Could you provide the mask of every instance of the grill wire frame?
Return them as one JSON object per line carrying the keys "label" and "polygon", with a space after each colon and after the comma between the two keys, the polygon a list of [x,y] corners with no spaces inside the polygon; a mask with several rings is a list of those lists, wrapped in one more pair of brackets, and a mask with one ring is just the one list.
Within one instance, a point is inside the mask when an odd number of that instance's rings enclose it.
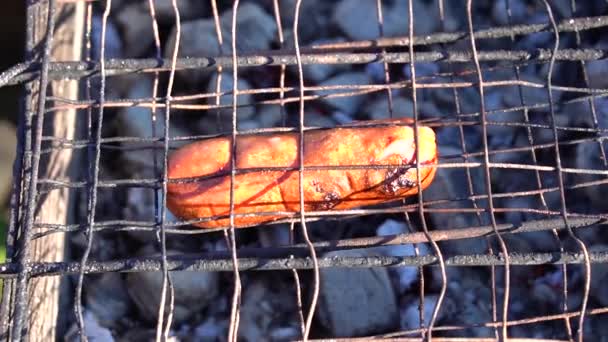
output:
{"label": "grill wire frame", "polygon": [[[79,278],[75,298],[76,319],[84,339],[81,305],[82,281],[86,273],[162,271],[164,276],[163,288],[172,289],[169,271],[177,270],[233,272],[239,285],[239,271],[262,270],[292,270],[297,277],[297,270],[336,267],[383,267],[418,266],[424,282],[423,266],[439,266],[444,274],[441,294],[428,327],[375,337],[388,339],[409,336],[432,337],[432,332],[463,329],[474,326],[494,328],[496,337],[506,339],[508,326],[564,319],[571,340],[574,336],[569,319],[578,319],[577,339],[582,342],[584,316],[608,313],[608,308],[568,311],[516,321],[507,319],[508,293],[503,296],[502,313],[497,313],[497,302],[493,303],[493,321],[477,325],[433,327],[447,285],[445,266],[490,266],[495,281],[495,266],[505,266],[507,282],[509,266],[553,264],[578,264],[585,268],[584,303],[589,298],[590,263],[608,263],[608,252],[590,252],[580,239],[579,252],[566,252],[555,232],[561,250],[550,253],[509,253],[506,245],[487,254],[442,257],[436,242],[469,238],[483,238],[536,231],[565,231],[576,240],[576,229],[605,224],[608,214],[586,215],[567,212],[564,190],[608,184],[608,179],[566,186],[561,174],[591,174],[608,176],[604,146],[608,131],[597,127],[585,128],[556,126],[552,91],[578,92],[584,95],[558,104],[589,102],[595,119],[594,100],[608,95],[608,90],[551,85],[551,72],[545,85],[518,79],[500,82],[483,81],[481,62],[495,61],[510,62],[513,69],[532,63],[579,62],[587,85],[585,62],[605,58],[608,51],[599,49],[559,49],[557,44],[560,33],[575,32],[580,46],[580,31],[608,27],[608,16],[566,19],[556,24],[547,0],[538,1],[546,6],[551,22],[547,24],[511,25],[475,31],[470,0],[468,6],[469,31],[414,36],[411,4],[409,38],[380,38],[374,41],[355,42],[300,49],[297,37],[298,11],[302,1],[297,0],[294,26],[296,51],[283,50],[244,56],[231,55],[217,58],[178,58],[176,51],[171,59],[162,59],[157,35],[157,59],[51,62],[52,33],[45,36],[43,53],[0,74],[0,86],[39,84],[40,93],[38,105],[26,102],[19,128],[18,160],[14,168],[14,185],[10,221],[7,254],[11,262],[0,265],[0,278],[6,280],[2,304],[3,320],[10,320],[13,339],[19,340],[26,318],[28,280],[32,277],[75,274]],[[165,241],[168,234],[205,234],[216,231],[180,228],[200,221],[166,222],[165,206],[156,204],[156,220],[147,222],[117,220],[96,222],[94,212],[98,189],[135,186],[166,190],[168,181],[166,170],[170,142],[214,137],[219,135],[202,135],[173,138],[169,136],[170,109],[203,110],[232,109],[232,140],[241,134],[264,134],[274,132],[297,132],[301,140],[304,131],[320,128],[304,126],[305,101],[319,99],[320,95],[304,96],[305,92],[320,90],[346,90],[326,97],[352,96],[385,91],[391,104],[391,89],[411,89],[415,123],[437,128],[455,126],[460,128],[463,154],[441,158],[460,157],[466,162],[439,164],[439,168],[465,169],[470,192],[467,198],[431,202],[423,200],[424,192],[419,193],[418,203],[382,209],[363,209],[291,213],[263,213],[291,216],[283,222],[300,223],[306,237],[306,222],[327,217],[349,217],[372,214],[404,212],[407,223],[410,215],[419,215],[424,230],[390,237],[373,237],[300,244],[290,247],[235,249],[234,215],[228,215],[232,227],[223,228],[231,251],[189,255],[167,256]],[[486,87],[518,85],[522,106],[486,111],[482,95],[480,112],[463,114],[457,105],[455,121],[418,118],[416,90],[443,87],[454,89],[476,86],[482,94]],[[361,64],[381,62],[386,70],[393,63],[411,64],[411,81],[391,83],[386,71],[385,85],[321,87],[304,87],[302,64]],[[140,179],[98,180],[101,149],[111,149],[110,143],[143,142],[162,145],[162,160],[155,160],[157,178]],[[299,124],[297,128],[277,128],[237,131],[237,96],[246,93],[280,93],[280,99],[255,103],[280,104],[299,103]],[[154,231],[159,233],[161,257],[105,261],[87,261],[96,233],[103,230],[122,231]],[[462,127],[481,124],[486,139],[485,126],[492,125],[552,129],[555,140],[551,143],[490,151],[486,140],[481,153],[466,153]],[[149,107],[153,116],[159,109],[165,114],[163,138],[112,137],[102,138],[103,108],[134,106]],[[36,199],[45,192],[64,187],[85,189],[88,193],[88,222],[84,224],[58,225],[34,222]],[[29,263],[29,244],[33,239],[59,232],[86,232],[87,244],[81,261],[49,263]],[[538,195],[560,192],[561,209],[533,210],[537,213],[556,217],[514,225],[497,223],[494,216],[509,209],[492,207],[493,198]],[[200,68],[232,69],[235,87],[229,92],[217,92],[183,97],[171,95],[176,71]],[[41,178],[38,174],[40,157],[56,148],[87,149],[89,174],[86,181],[72,182]],[[99,123],[85,140],[66,141],[42,134],[44,115],[63,108],[86,109]],[[525,192],[496,194],[491,191],[490,170],[494,168],[555,172],[560,180],[558,186]],[[417,84],[422,78],[416,78],[415,62],[453,63],[474,62],[479,82]],[[106,77],[153,72],[155,81],[153,98],[109,101],[104,97]],[[411,257],[316,257],[315,253],[354,248],[424,242],[433,244],[433,255],[418,255]],[[506,38],[541,32],[553,32],[556,38],[554,50],[540,49],[529,51],[475,51],[475,40]],[[564,167],[560,163],[559,147],[597,141],[603,155],[604,170],[587,170]],[[238,67],[281,66],[281,84],[278,88],[243,91],[237,89]],[[427,230],[424,212],[489,214],[492,223],[452,230]],[[556,149],[557,166],[497,163],[490,162],[490,155],[518,151],[536,152],[542,149]],[[487,120],[488,115],[515,110],[528,110],[548,106],[552,125],[526,123],[508,124]],[[87,80],[88,99],[76,101],[46,96],[49,81],[58,79]],[[524,86],[547,88],[549,103],[526,105],[520,88]],[[473,194],[470,170],[476,167],[485,168],[487,194]],[[235,286],[229,339],[236,339],[240,285]],[[428,206],[467,199],[475,204],[473,209],[436,209]],[[284,84],[285,66],[297,66],[300,86],[288,88]],[[167,338],[171,321],[163,322],[165,305],[161,305],[156,339]],[[593,133],[593,137],[559,142],[558,131]],[[445,50],[443,45],[471,38],[471,52]],[[163,97],[157,96],[161,71],[169,73],[169,84]],[[188,105],[179,102],[215,96],[217,105]],[[49,0],[47,32],[53,32],[56,0]],[[91,99],[91,78],[101,79],[99,99]],[[236,51],[235,42],[237,0],[233,2],[232,51]],[[439,45],[442,51],[414,52],[414,46]],[[308,310],[302,338],[307,339],[314,310]],[[265,168],[253,170],[229,170],[233,185],[236,174],[281,168]],[[219,106],[219,97],[232,94],[232,106]],[[377,0],[378,26],[383,33],[381,0]],[[108,0],[102,28],[103,37],[111,5]],[[298,171],[302,180],[303,171],[308,170],[300,158],[299,169],[281,169]],[[409,52],[387,52],[386,48],[407,47]],[[275,19],[281,24],[279,3],[275,0]],[[479,208],[476,202],[487,199],[490,208]],[[178,27],[180,22],[176,0],[172,0]],[[493,299],[497,301],[497,283],[492,281]],[[154,27],[157,32],[154,6],[150,6]],[[438,0],[443,25],[443,0]],[[300,96],[285,97],[286,93],[296,91]],[[48,142],[54,145],[44,151],[41,145]],[[215,21],[220,20],[213,0]],[[62,103],[48,109],[47,102]],[[482,156],[483,162],[466,160]],[[420,302],[423,309],[425,295],[421,292]],[[367,52],[371,47],[378,48],[380,52]],[[318,276],[314,286],[318,295]],[[303,202],[303,190],[300,186],[300,198]],[[231,194],[231,212],[235,205]],[[89,14],[93,5],[87,2]],[[221,30],[217,30],[221,46]],[[281,30],[279,42],[284,43]],[[160,196],[163,205],[166,196]]]}

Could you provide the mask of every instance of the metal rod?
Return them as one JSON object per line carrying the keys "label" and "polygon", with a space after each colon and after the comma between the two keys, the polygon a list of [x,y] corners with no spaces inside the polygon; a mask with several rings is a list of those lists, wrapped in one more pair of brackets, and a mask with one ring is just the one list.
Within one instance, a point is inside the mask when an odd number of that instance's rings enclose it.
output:
{"label": "metal rod", "polygon": [[[24,218],[20,229],[19,252],[15,265],[19,269],[15,285],[15,296],[11,334],[11,339],[16,342],[21,341],[22,335],[27,333],[23,328],[28,310],[28,281],[30,277],[29,271],[30,257],[30,245],[35,217],[37,193],[36,183],[39,171],[41,145],[45,111],[44,110],[49,79],[49,65],[51,58],[52,44],[55,25],[55,17],[56,7],[55,0],[49,0],[46,6],[46,32],[41,40],[43,44],[42,56],[42,65],[38,82],[38,97],[31,95],[30,100],[37,102],[34,134],[32,143],[30,176],[27,190],[24,201],[25,205]],[[28,8],[29,25],[39,25],[32,21],[40,18],[34,14],[40,7],[33,9],[33,5]],[[28,40],[37,39],[33,35]]]}
{"label": "metal rod", "polygon": [[[437,266],[438,262],[437,257],[432,255],[423,255],[418,257],[410,256],[397,257],[393,256],[345,257],[318,257],[319,268],[363,268],[386,267],[421,266]],[[133,258],[108,261],[90,261],[84,268],[84,274],[93,274],[111,272],[148,272],[161,270],[161,257],[152,258]],[[290,271],[294,269],[313,269],[313,261],[310,257],[260,258],[239,258],[238,265],[239,271]],[[566,264],[584,264],[584,254],[575,252],[521,253],[512,252],[510,256],[510,266],[556,265]],[[197,258],[188,258],[181,256],[171,256],[167,258],[169,271],[183,271],[234,272],[234,265],[231,258],[208,260]],[[504,259],[500,255],[473,254],[445,257],[445,265],[452,267],[466,267],[504,266]],[[32,277],[78,274],[81,270],[79,262],[49,262],[33,264],[27,267],[28,271]],[[17,266],[13,264],[0,266],[0,278],[15,278],[18,273]],[[590,252],[589,257],[592,264],[608,263],[608,252]]]}
{"label": "metal rod", "polygon": [[[381,52],[367,53],[337,53],[302,54],[302,65],[317,64],[336,64],[401,63],[410,63],[410,56],[406,53]],[[171,61],[166,59],[160,60],[149,58],[147,59],[109,59],[106,63],[107,77],[146,72],[170,71]],[[532,49],[530,50],[501,50],[479,51],[478,58],[480,62],[496,61],[519,62],[549,62],[553,52],[549,49]],[[49,64],[49,79],[77,79],[88,77],[99,76],[100,68],[99,63],[75,62],[55,62]],[[237,66],[242,67],[294,65],[298,65],[294,55],[273,52],[262,55],[245,55],[237,57]],[[228,56],[218,57],[198,57],[178,58],[175,70],[188,70],[208,68],[216,68],[220,66],[230,68],[232,64],[232,57]],[[432,52],[417,52],[415,58],[415,62],[469,62],[473,61],[473,55],[467,51],[436,51]],[[566,61],[596,60],[606,58],[608,51],[603,49],[562,49],[556,52],[555,61]],[[38,71],[21,73],[11,78],[0,86],[20,84],[30,81],[38,77]]]}

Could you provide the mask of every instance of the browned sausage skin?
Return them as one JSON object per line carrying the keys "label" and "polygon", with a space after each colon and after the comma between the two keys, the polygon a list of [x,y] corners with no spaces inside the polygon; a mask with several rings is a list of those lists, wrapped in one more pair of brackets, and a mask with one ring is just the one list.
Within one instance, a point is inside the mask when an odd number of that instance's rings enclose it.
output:
{"label": "browned sausage skin", "polygon": [[[397,126],[371,127],[363,126],[346,128],[342,127],[304,132],[304,166],[323,168],[304,171],[303,192],[305,211],[346,209],[392,201],[417,193],[415,144],[413,126]],[[177,216],[184,219],[204,218],[228,215],[230,211],[230,183],[231,137],[221,137],[196,142],[180,148],[169,158],[168,177],[171,181],[183,178],[204,177],[196,181],[172,182],[168,184],[167,206]],[[234,186],[234,214],[269,212],[296,212],[300,210],[299,199],[299,174],[297,170],[254,171],[236,174]],[[267,135],[243,135],[236,138],[236,170],[271,168],[299,168],[298,151],[299,133],[280,133]],[[428,127],[418,126],[418,138],[421,167],[420,171],[422,188],[426,188],[432,181],[436,170],[437,152],[434,131]],[[281,219],[278,215],[268,216],[257,215],[234,218],[235,227],[249,226]],[[229,219],[216,219],[195,224],[203,228],[215,228],[229,226]],[[389,165],[394,167],[376,168],[348,168],[348,166],[370,166]]]}

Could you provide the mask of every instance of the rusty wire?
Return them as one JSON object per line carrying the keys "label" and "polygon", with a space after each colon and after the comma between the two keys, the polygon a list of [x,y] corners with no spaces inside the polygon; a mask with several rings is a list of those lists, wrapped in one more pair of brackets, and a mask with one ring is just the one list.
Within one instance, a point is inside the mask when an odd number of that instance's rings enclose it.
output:
{"label": "rusty wire", "polygon": [[500,338],[501,341],[507,341],[508,337],[507,327],[510,292],[510,284],[511,280],[510,273],[510,258],[507,246],[503,237],[497,229],[497,223],[495,215],[494,201],[492,189],[490,168],[488,135],[487,130],[487,115],[485,107],[484,82],[474,34],[474,30],[472,12],[472,0],[467,0],[467,19],[471,48],[475,67],[478,79],[478,89],[480,96],[480,114],[482,133],[481,132],[484,154],[483,159],[485,185],[487,190],[488,202],[488,206],[492,228],[494,233],[497,237],[504,262],[504,291],[501,317],[502,321],[502,328]]}
{"label": "rusty wire", "polygon": [[[239,314],[242,289],[238,263],[236,238],[235,227],[235,189],[237,142],[237,103],[238,81],[237,48],[236,47],[236,24],[239,4],[240,0],[234,0],[232,8],[231,29],[232,68],[233,84],[231,125],[231,137],[230,178],[229,241],[229,248],[231,252],[232,261],[234,264],[233,270],[234,274],[234,288],[232,298],[228,336],[228,342],[237,342],[238,338]],[[216,24],[219,20],[215,18]],[[214,16],[218,13],[214,12]]]}
{"label": "rusty wire", "polygon": [[[21,200],[26,205],[25,209],[23,226],[19,228],[22,238],[17,241],[17,232],[18,219],[16,214],[12,214],[10,218],[15,218],[9,227],[9,234],[14,234],[12,239],[20,250],[19,254],[13,256],[18,267],[16,281],[8,286],[14,286],[11,300],[13,305],[12,315],[13,323],[10,327],[11,338],[18,341],[23,333],[21,324],[25,319],[28,310],[27,306],[28,300],[27,295],[29,274],[27,265],[30,260],[29,250],[31,239],[32,227],[35,221],[36,191],[40,160],[41,139],[44,121],[44,110],[46,99],[48,79],[48,68],[50,60],[55,22],[56,4],[54,0],[48,0],[48,11],[40,76],[37,80],[38,90],[38,100],[36,105],[28,104],[30,111],[26,113],[25,121],[29,124],[29,132],[22,143],[26,145],[26,151],[31,152],[29,156],[25,157],[23,163],[25,169],[31,168],[31,172],[27,172],[23,180],[26,196]],[[33,84],[28,86],[28,90],[33,92],[35,88]],[[8,302],[8,298],[3,300],[3,305]],[[34,39],[30,35],[29,39]],[[35,127],[34,133],[31,131]],[[21,174],[17,175],[21,179]]]}
{"label": "rusty wire", "polygon": [[[88,171],[87,178],[91,185],[87,192],[87,217],[88,221],[86,233],[86,248],[80,260],[82,266],[87,264],[93,243],[94,235],[92,228],[95,222],[97,199],[97,187],[99,180],[99,170],[101,154],[101,148],[99,144],[101,137],[104,114],[104,106],[106,86],[105,61],[105,44],[102,44],[100,50],[100,71],[101,75],[99,97],[99,107],[97,113],[98,123],[94,133],[92,127],[92,119],[87,124],[87,138],[91,141],[95,142],[95,151],[88,150],[87,157],[87,161],[89,166]],[[82,293],[85,273],[79,272],[74,298],[74,310],[81,340],[88,341],[85,331],[83,310],[82,307]],[[107,21],[110,14],[112,1],[109,0],[103,12],[101,38],[104,42],[106,37]]]}
{"label": "rusty wire", "polygon": [[[423,189],[421,183],[421,163],[420,158],[416,157],[416,171],[417,186],[418,214],[421,221],[421,227],[427,240],[427,243],[431,245],[434,254],[436,255],[440,269],[441,279],[441,286],[437,302],[434,307],[428,325],[428,329],[425,337],[428,341],[432,341],[432,332],[447,291],[447,277],[444,257],[439,245],[431,238],[424,213],[424,202]],[[410,59],[412,103],[413,113],[414,140],[416,152],[416,156],[420,156],[420,144],[418,143],[419,127],[419,116],[417,100],[416,72],[415,64],[414,45],[409,43],[408,50]],[[409,42],[414,41],[414,28],[413,1],[408,1],[408,24]],[[420,314],[423,318],[424,305],[421,305]],[[421,319],[421,326],[425,320]],[[424,297],[422,294],[421,304]]]}

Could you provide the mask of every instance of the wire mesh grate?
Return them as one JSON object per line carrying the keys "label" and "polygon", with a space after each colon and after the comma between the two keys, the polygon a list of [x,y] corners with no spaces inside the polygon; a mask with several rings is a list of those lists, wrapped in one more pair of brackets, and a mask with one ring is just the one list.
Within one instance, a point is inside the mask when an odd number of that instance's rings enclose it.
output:
{"label": "wire mesh grate", "polygon": [[[603,193],[608,183],[605,147],[608,129],[605,32],[608,22],[606,3],[566,1],[383,1],[243,1],[199,3],[195,1],[47,1],[28,3],[28,36],[26,61],[0,74],[0,86],[18,85],[24,87],[24,110],[20,117],[18,157],[15,166],[6,262],[0,265],[3,286],[0,332],[5,340],[41,339],[35,314],[41,281],[58,278],[69,285],[50,311],[53,334],[57,338],[89,340],[102,330],[112,340],[393,340],[480,341],[493,340],[550,341],[596,340],[605,334],[607,295],[602,288],[608,257],[603,231],[608,215]],[[384,205],[343,209],[306,210],[304,176],[313,172],[390,169],[390,165],[307,166],[304,162],[304,148],[298,148],[297,162],[288,167],[237,168],[237,138],[293,133],[302,147],[305,135],[335,127],[391,127],[381,119],[411,117],[410,127],[432,127],[437,137],[439,159],[434,183],[411,197]],[[298,210],[236,213],[237,177],[281,171],[299,177]],[[227,214],[184,220],[167,210],[168,185],[200,183],[219,176],[230,178],[230,209]],[[230,161],[222,174],[170,180],[168,166],[172,153],[189,142],[222,137],[230,139]],[[75,58],[59,58],[57,32],[68,22],[79,44]],[[70,208],[61,219],[51,220],[41,212],[52,196],[60,196]],[[39,252],[51,237],[65,242],[70,252],[51,260]],[[281,218],[255,228],[236,229],[238,220],[265,217]],[[213,229],[194,226],[219,221],[229,223]],[[421,160],[410,165],[420,180]],[[361,311],[369,313],[363,320],[355,317]],[[356,324],[339,320],[346,315]]]}

